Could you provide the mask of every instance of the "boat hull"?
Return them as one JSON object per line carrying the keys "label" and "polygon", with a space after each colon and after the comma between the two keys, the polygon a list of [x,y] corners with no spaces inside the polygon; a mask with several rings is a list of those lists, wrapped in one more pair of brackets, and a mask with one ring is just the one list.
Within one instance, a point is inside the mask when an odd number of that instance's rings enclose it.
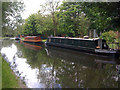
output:
{"label": "boat hull", "polygon": [[57,47],[70,49],[80,51],[91,53],[95,53],[94,49],[90,48],[82,47],[78,46],[80,47],[77,47],[73,45],[60,44],[52,43],[46,42],[46,46],[53,46]]}
{"label": "boat hull", "polygon": [[101,49],[95,49],[95,53],[100,55],[104,55],[109,57],[118,58],[120,57],[120,53],[119,50],[113,50]]}
{"label": "boat hull", "polygon": [[115,50],[101,49],[88,48],[86,47],[78,46],[63,44],[59,44],[50,42],[46,42],[46,46],[53,46],[57,47],[70,49],[84,52],[95,54],[103,56],[106,56],[112,58],[110,57],[115,58],[119,58],[119,56],[120,52]]}
{"label": "boat hull", "polygon": [[36,42],[32,41],[27,41],[23,40],[23,42],[27,43],[36,44],[43,44],[43,42],[41,41]]}

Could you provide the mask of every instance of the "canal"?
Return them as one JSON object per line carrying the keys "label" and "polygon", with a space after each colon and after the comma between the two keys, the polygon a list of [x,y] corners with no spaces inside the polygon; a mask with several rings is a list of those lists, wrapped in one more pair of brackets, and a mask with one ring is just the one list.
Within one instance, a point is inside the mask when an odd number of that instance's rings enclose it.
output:
{"label": "canal", "polygon": [[119,85],[120,77],[120,59],[115,60],[103,57],[101,57],[85,53],[83,53],[76,51],[54,47],[46,47],[43,45],[33,45],[19,41],[11,40],[3,40],[2,43],[2,47],[0,47],[0,49],[1,53],[4,58],[9,64],[11,68],[20,79],[25,83],[28,88],[116,88],[120,87]]}

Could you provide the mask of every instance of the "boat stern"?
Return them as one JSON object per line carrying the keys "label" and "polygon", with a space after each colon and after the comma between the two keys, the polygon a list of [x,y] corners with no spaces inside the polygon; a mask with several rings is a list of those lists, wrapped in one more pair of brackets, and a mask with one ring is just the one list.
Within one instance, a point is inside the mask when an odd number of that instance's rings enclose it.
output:
{"label": "boat stern", "polygon": [[98,54],[107,56],[115,58],[119,58],[120,56],[120,51],[116,50],[103,49],[95,49],[95,53]]}

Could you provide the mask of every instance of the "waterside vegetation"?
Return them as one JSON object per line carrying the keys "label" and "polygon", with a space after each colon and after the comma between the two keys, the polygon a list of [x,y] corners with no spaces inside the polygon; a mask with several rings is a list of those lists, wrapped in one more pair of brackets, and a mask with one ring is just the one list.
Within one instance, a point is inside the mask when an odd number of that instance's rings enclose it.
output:
{"label": "waterside vegetation", "polygon": [[2,62],[2,88],[25,88],[26,86],[20,81],[18,77],[16,77],[16,76],[11,69],[9,65],[1,56],[0,54],[0,59]]}

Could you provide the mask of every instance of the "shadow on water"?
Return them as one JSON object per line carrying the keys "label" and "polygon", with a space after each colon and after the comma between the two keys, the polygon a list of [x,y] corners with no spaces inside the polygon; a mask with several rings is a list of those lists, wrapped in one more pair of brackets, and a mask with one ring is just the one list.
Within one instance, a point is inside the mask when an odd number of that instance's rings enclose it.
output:
{"label": "shadow on water", "polygon": [[[87,54],[89,53],[84,53],[75,51],[67,50],[69,49],[64,49],[53,47],[48,47],[48,49],[46,49],[46,51],[50,57],[61,60],[62,63],[63,61],[63,65],[61,65],[59,65],[65,69],[64,75],[63,72],[61,75],[62,75],[64,79],[63,81],[66,80],[64,76],[65,75],[68,74],[68,76],[72,76],[70,77],[66,77],[69,81],[73,81],[73,83],[71,82],[69,83],[72,84],[68,86],[71,86],[75,84],[75,87],[107,87],[118,87],[119,83],[118,82],[120,70],[120,60],[108,59],[109,58],[100,57]],[[57,61],[53,61],[56,62],[57,64]],[[79,82],[81,81],[82,83]],[[77,85],[79,86],[76,86]]]}
{"label": "shadow on water", "polygon": [[81,52],[64,49],[53,47],[49,47],[45,48],[44,45],[34,45],[27,43],[18,42],[12,41],[4,41],[5,44],[1,50],[1,52],[5,59],[9,62],[11,67],[16,74],[18,76],[26,83],[27,87],[34,88],[83,88],[81,87],[90,88],[110,88],[112,87],[117,88],[119,83],[120,65],[120,60],[106,59],[108,58],[100,57],[96,56],[87,54]]}

